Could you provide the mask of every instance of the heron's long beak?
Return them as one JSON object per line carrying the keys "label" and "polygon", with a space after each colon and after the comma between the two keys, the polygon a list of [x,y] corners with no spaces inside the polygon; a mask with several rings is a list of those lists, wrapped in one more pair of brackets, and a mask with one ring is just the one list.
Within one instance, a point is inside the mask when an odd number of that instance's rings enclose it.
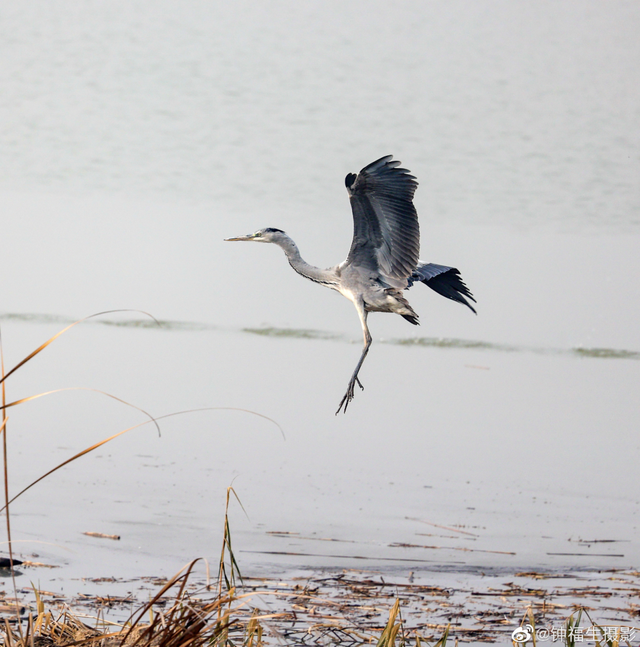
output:
{"label": "heron's long beak", "polygon": [[250,234],[248,235],[240,236],[224,239],[224,241],[248,241],[252,240],[255,236],[254,234]]}

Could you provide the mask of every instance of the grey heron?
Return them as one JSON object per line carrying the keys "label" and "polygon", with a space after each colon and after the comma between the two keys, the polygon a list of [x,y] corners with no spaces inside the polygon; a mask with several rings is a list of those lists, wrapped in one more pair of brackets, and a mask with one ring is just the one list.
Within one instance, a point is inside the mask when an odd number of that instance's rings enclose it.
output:
{"label": "grey heron", "polygon": [[357,174],[350,173],[346,176],[345,183],[353,212],[354,233],[347,259],[334,267],[323,269],[313,266],[303,260],[296,244],[284,231],[271,227],[259,230],[252,234],[224,239],[228,241],[249,241],[275,244],[281,247],[293,269],[307,279],[339,292],[353,303],[360,319],[364,337],[363,350],[338,409],[336,415],[342,410],[346,413],[349,403],[353,400],[355,384],[364,389],[358,376],[372,342],[367,322],[368,312],[388,312],[398,314],[414,325],[419,325],[418,316],[402,294],[416,282],[422,282],[443,296],[463,304],[476,311],[466,298],[476,302],[456,268],[432,263],[425,263],[419,260],[420,233],[417,213],[413,203],[413,197],[418,184],[415,177],[389,154],[366,166]]}

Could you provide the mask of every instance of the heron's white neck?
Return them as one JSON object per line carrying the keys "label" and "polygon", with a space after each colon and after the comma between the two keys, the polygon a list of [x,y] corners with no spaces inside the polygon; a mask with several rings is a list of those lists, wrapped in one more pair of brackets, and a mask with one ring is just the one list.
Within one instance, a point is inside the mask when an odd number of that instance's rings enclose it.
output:
{"label": "heron's white neck", "polygon": [[306,278],[318,283],[331,287],[336,284],[337,278],[333,269],[322,269],[311,265],[302,259],[298,248],[295,242],[289,236],[283,235],[273,242],[281,247],[286,255],[290,264],[295,271]]}

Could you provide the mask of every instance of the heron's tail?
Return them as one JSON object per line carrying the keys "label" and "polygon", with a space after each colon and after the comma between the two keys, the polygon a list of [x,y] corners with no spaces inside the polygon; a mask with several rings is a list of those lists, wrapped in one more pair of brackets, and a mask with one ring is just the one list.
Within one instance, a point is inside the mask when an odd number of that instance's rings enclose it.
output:
{"label": "heron's tail", "polygon": [[406,289],[411,287],[415,281],[420,281],[441,295],[447,298],[463,304],[470,308],[473,312],[477,314],[476,310],[467,300],[467,298],[475,303],[476,301],[472,294],[462,279],[458,269],[432,263],[418,265],[409,279],[409,284]]}

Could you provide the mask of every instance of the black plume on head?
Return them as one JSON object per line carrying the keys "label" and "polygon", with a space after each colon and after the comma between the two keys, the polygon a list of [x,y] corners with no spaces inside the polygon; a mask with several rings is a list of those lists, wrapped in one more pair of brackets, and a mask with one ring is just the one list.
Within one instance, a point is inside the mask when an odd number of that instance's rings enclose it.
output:
{"label": "black plume on head", "polygon": [[276,228],[273,228],[269,227],[271,228],[267,228],[263,231],[266,233],[273,233],[277,232],[281,233],[285,233],[284,231]]}

